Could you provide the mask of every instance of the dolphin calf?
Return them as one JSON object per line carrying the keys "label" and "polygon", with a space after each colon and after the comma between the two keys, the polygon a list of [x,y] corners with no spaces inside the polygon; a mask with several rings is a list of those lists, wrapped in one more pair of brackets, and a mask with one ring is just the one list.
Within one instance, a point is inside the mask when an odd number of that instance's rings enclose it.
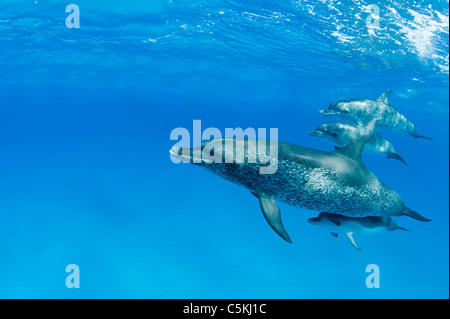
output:
{"label": "dolphin calf", "polygon": [[[307,132],[311,135],[324,140],[332,144],[336,147],[343,147],[360,136],[370,134],[365,126],[359,126],[346,123],[335,122],[331,122],[320,125],[317,129]],[[369,153],[386,153],[388,158],[393,158],[403,162],[406,166],[407,164],[403,158],[395,152],[393,145],[376,132],[374,132],[370,141],[364,147],[363,151]]]}
{"label": "dolphin calf", "polygon": [[[423,221],[431,221],[406,206],[400,196],[376,177],[361,161],[361,152],[366,143],[370,140],[372,136],[362,136],[340,149],[333,152],[326,152],[288,143],[260,140],[219,138],[204,142],[194,149],[174,146],[170,151],[171,156],[201,167],[221,177],[247,189],[258,198],[262,212],[271,227],[287,242],[292,242],[282,223],[280,211],[276,203],[277,200],[299,208],[333,213],[353,217],[378,216],[400,216],[405,215]],[[271,174],[260,174],[260,168],[268,161],[260,159],[269,156],[271,162],[277,162],[277,170]],[[277,152],[266,153],[272,147],[271,143],[276,143]],[[373,120],[369,125],[376,125]]]}
{"label": "dolphin calf", "polygon": [[372,216],[357,218],[348,217],[341,215],[321,212],[318,217],[308,219],[309,224],[320,226],[330,230],[333,236],[337,237],[339,233],[345,233],[350,242],[356,249],[361,250],[356,243],[352,235],[355,234],[371,234],[383,231],[392,231],[398,229],[408,231],[410,231],[406,229],[398,226],[392,217],[385,216]]}
{"label": "dolphin calf", "polygon": [[412,122],[408,120],[405,116],[396,110],[389,102],[389,98],[393,90],[388,90],[380,96],[377,100],[373,100],[357,98],[346,99],[334,102],[329,105],[328,109],[320,110],[320,113],[325,116],[330,116],[344,121],[345,122],[349,121],[359,125],[364,125],[375,118],[380,118],[375,127],[388,131],[399,132],[405,132],[416,138],[433,139],[429,137],[419,134],[415,128]]}

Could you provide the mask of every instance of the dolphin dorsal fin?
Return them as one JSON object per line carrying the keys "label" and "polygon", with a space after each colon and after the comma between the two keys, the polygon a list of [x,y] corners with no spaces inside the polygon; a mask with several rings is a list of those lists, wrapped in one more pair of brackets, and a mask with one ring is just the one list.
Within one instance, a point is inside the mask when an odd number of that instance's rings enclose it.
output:
{"label": "dolphin dorsal fin", "polygon": [[345,146],[335,151],[334,153],[342,155],[352,159],[359,162],[361,161],[361,156],[362,150],[367,142],[371,139],[371,136],[367,135],[368,136],[362,136],[354,140]]}
{"label": "dolphin dorsal fin", "polygon": [[359,137],[349,143],[345,146],[341,148],[336,150],[334,153],[342,155],[350,158],[356,161],[361,161],[361,154],[363,149],[365,145],[372,137],[375,132],[375,125],[379,118],[375,118],[365,125],[365,127],[367,130],[368,134]]}
{"label": "dolphin dorsal fin", "polygon": [[390,89],[388,90],[381,95],[377,100],[379,102],[386,103],[384,104],[389,104],[389,98],[392,92],[392,89]]}

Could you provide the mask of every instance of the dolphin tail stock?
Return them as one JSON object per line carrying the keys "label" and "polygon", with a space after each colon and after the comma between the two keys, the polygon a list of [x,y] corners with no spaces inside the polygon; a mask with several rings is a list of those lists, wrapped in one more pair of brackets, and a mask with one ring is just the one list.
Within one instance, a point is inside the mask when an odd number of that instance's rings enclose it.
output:
{"label": "dolphin tail stock", "polygon": [[426,136],[419,134],[415,128],[408,134],[415,138],[420,138],[429,140],[433,140],[436,138]]}
{"label": "dolphin tail stock", "polygon": [[409,231],[411,230],[398,226],[394,219],[390,217],[388,217],[384,220],[387,222],[387,229],[388,231],[401,230],[405,231]]}
{"label": "dolphin tail stock", "polygon": [[430,222],[432,220],[427,218],[426,218],[421,215],[415,211],[407,207],[405,207],[401,215],[406,216],[408,216],[412,218],[416,219],[420,221],[426,222]]}
{"label": "dolphin tail stock", "polygon": [[404,159],[398,154],[394,152],[389,152],[387,156],[388,159],[391,159],[392,158],[400,161],[406,165],[406,166],[408,165]]}

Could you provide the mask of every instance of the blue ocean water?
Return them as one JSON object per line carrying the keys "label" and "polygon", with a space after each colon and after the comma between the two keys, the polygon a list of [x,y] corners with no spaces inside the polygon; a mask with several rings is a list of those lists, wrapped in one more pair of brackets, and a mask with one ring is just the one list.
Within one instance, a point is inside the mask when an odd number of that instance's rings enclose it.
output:
{"label": "blue ocean water", "polygon": [[[0,298],[449,298],[449,140],[448,47],[449,24],[448,1],[311,1],[262,1],[201,0],[109,1],[3,0],[0,4],[0,241]],[[192,165],[171,163],[168,150],[177,142],[169,139],[171,131],[180,126],[192,131],[193,120],[202,120],[202,128],[278,128],[279,140],[330,151],[332,146],[306,133],[329,120],[317,112],[336,100],[355,97],[375,99],[388,89],[394,89],[390,102],[414,123],[419,132],[436,140],[414,139],[406,134],[382,132],[409,165],[379,155],[363,155],[363,161],[381,180],[401,195],[407,206],[434,220],[428,224],[406,217],[396,218],[398,224],[412,232],[395,231],[355,237],[363,252],[356,251],[342,235],[337,238],[305,222],[319,213],[279,204],[284,224],[294,243],[287,244],[272,231],[262,215],[257,200],[248,191]],[[80,288],[67,289],[65,268],[72,263],[80,268]],[[366,266],[375,263],[380,269],[380,288],[366,288]],[[79,6],[80,28],[68,28],[66,6],[72,2]],[[380,15],[369,21],[371,3],[377,5]]]}

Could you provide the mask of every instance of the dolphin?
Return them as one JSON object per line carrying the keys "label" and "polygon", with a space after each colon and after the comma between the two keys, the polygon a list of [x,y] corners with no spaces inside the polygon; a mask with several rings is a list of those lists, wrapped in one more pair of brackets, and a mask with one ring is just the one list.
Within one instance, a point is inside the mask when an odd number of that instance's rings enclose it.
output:
{"label": "dolphin", "polygon": [[[317,129],[307,132],[311,135],[324,140],[334,145],[336,149],[345,146],[353,140],[363,135],[369,134],[365,126],[359,126],[346,123],[335,122],[331,122],[320,125]],[[374,132],[370,141],[364,147],[363,151],[367,153],[386,153],[388,158],[393,158],[403,162],[406,166],[407,164],[403,158],[395,152],[393,145],[376,132]]]}
{"label": "dolphin", "polygon": [[[175,146],[170,150],[170,155],[184,162],[192,163],[247,189],[259,199],[259,203],[264,216],[275,232],[288,242],[292,242],[282,223],[280,210],[276,203],[277,200],[299,208],[333,213],[353,217],[378,216],[400,216],[405,215],[423,221],[431,221],[406,206],[400,196],[376,177],[361,161],[361,152],[366,143],[370,140],[372,136],[362,136],[340,149],[333,152],[327,152],[288,143],[262,140],[218,138],[204,142],[196,148],[186,148]],[[276,171],[270,174],[261,174],[260,168],[266,165],[266,156],[278,164]],[[272,152],[273,143],[275,143],[277,152]],[[375,120],[368,124],[375,126]],[[266,153],[270,147],[270,154]]]}
{"label": "dolphin", "polygon": [[339,233],[345,233],[347,237],[356,249],[361,250],[356,243],[352,235],[355,234],[371,234],[383,231],[392,231],[398,229],[408,231],[410,231],[406,229],[398,226],[393,218],[386,216],[370,216],[359,218],[355,218],[343,216],[343,215],[321,212],[318,217],[308,219],[309,224],[320,226],[330,230],[333,236],[337,237]]}
{"label": "dolphin", "polygon": [[346,99],[334,102],[329,105],[328,109],[320,110],[320,113],[325,116],[330,116],[347,122],[349,121],[358,125],[365,125],[374,118],[381,118],[377,123],[376,127],[386,131],[401,132],[405,132],[415,138],[434,139],[429,137],[419,134],[415,128],[412,122],[408,120],[405,116],[396,110],[389,102],[389,98],[393,90],[388,90],[376,100],[373,100],[357,98]]}

